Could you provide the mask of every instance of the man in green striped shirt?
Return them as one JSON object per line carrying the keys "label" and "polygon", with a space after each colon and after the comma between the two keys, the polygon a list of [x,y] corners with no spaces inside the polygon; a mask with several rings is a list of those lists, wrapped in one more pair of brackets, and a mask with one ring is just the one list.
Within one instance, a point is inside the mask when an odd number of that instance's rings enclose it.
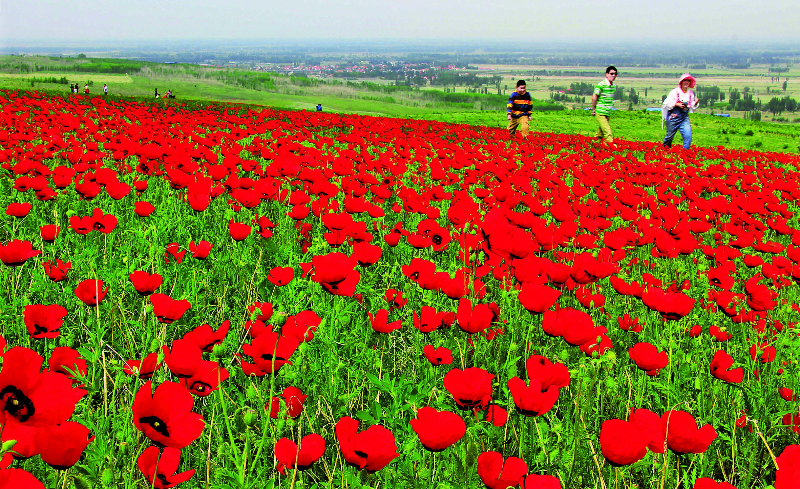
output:
{"label": "man in green striped shirt", "polygon": [[606,70],[606,75],[605,79],[598,83],[595,88],[592,97],[592,115],[596,115],[599,127],[595,136],[609,143],[613,143],[613,136],[609,122],[609,117],[613,107],[614,96],[616,88],[615,82],[617,74],[616,66],[611,65]]}

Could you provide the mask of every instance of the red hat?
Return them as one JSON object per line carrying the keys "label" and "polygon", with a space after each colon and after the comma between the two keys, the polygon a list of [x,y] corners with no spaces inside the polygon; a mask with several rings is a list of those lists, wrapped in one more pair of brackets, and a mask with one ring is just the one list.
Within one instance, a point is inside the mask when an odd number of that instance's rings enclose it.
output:
{"label": "red hat", "polygon": [[694,88],[696,84],[696,81],[694,77],[688,73],[684,73],[681,77],[678,84],[680,87],[680,85],[683,81],[688,79],[690,82],[690,88]]}

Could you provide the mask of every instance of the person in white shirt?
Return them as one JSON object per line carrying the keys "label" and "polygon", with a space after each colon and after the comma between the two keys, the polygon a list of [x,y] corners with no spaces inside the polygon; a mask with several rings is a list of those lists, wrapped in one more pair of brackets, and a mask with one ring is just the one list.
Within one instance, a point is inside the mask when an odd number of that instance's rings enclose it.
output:
{"label": "person in white shirt", "polygon": [[693,112],[699,104],[697,97],[692,89],[696,84],[696,79],[686,72],[680,79],[678,86],[669,93],[662,105],[662,117],[666,123],[666,135],[663,141],[663,147],[670,148],[676,132],[680,132],[683,139],[683,149],[690,149],[692,138],[692,133],[689,118],[689,113]]}

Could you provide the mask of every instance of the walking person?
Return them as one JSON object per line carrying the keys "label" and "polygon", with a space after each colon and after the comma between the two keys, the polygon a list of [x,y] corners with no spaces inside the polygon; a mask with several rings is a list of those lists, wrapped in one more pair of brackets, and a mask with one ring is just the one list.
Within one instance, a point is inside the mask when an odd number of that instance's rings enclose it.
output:
{"label": "walking person", "polygon": [[690,149],[692,138],[692,133],[689,118],[689,114],[699,105],[699,101],[692,89],[696,86],[696,80],[690,74],[686,73],[681,76],[677,87],[670,92],[662,104],[662,117],[666,124],[666,135],[663,141],[663,147],[670,148],[676,132],[680,132],[683,142],[683,149]]}
{"label": "walking person", "polygon": [[159,98],[159,94],[157,88],[155,88],[154,95],[155,98]]}
{"label": "walking person", "polygon": [[84,92],[86,95],[90,95],[88,94],[90,93],[88,84],[85,84],[84,88]]}
{"label": "walking person", "polygon": [[613,105],[616,87],[615,82],[618,72],[617,68],[613,65],[607,67],[605,78],[596,85],[592,97],[592,115],[596,116],[598,123],[598,129],[596,133],[597,138],[608,143],[613,143],[613,136],[609,121]]}
{"label": "walking person", "polygon": [[70,84],[70,93],[73,93],[74,91],[74,85],[72,84]]}
{"label": "walking person", "polygon": [[530,93],[526,89],[526,84],[525,80],[518,80],[515,91],[510,94],[507,106],[507,115],[509,136],[513,137],[518,127],[524,139],[529,136],[529,122],[531,121],[532,101]]}
{"label": "walking person", "polygon": [[104,84],[103,90],[104,94],[104,96],[107,96],[108,94],[108,88],[107,84]]}

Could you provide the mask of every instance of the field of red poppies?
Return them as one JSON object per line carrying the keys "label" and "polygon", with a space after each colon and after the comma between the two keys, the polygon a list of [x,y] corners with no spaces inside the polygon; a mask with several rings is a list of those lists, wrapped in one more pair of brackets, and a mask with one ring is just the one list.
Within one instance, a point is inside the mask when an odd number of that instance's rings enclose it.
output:
{"label": "field of red poppies", "polygon": [[800,283],[800,156],[703,148],[664,150],[651,143],[621,141],[612,149],[582,137],[542,133],[511,141],[503,130],[430,122],[206,104],[156,106],[145,103],[0,91],[0,255],[2,362],[0,373],[0,487],[311,488],[319,487],[724,488],[800,487],[799,355]]}

